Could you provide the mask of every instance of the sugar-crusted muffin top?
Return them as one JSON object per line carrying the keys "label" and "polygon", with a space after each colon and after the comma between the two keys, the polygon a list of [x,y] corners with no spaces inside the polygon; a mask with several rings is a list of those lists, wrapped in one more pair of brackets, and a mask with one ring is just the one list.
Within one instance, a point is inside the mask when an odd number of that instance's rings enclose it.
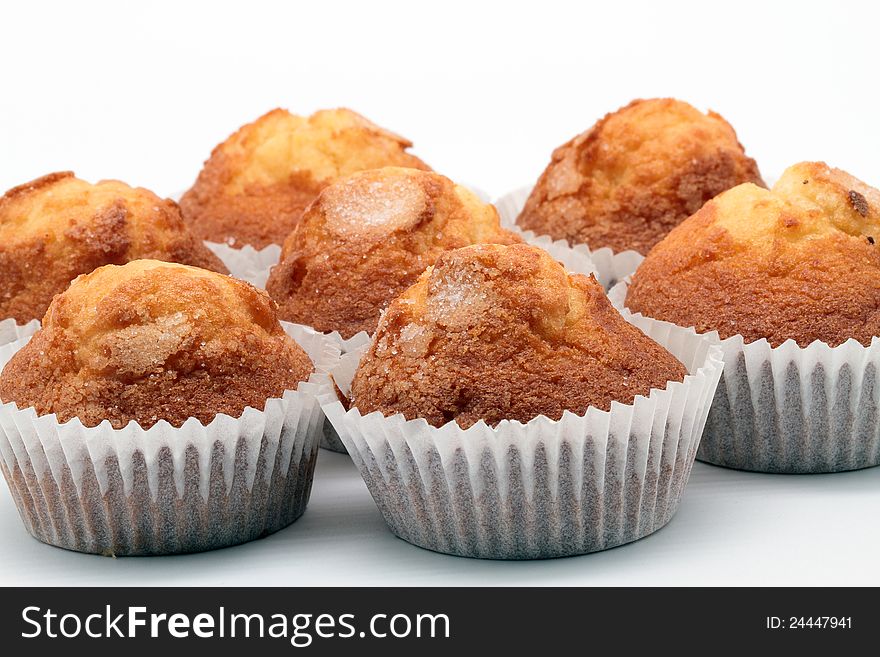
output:
{"label": "sugar-crusted muffin top", "polygon": [[645,253],[675,226],[720,192],[744,182],[763,183],[754,160],[746,156],[731,125],[715,112],[702,113],[687,103],[673,99],[635,100],[598,121],[593,127],[555,150],[551,162],[541,176],[522,210],[518,223],[524,228],[576,243],[587,243],[591,248],[610,247],[615,251],[631,249]]}
{"label": "sugar-crusted muffin top", "polygon": [[408,289],[390,304],[351,384],[352,402],[360,412],[402,413],[407,419],[423,418],[436,427],[453,420],[465,428],[482,419],[492,425],[504,419],[526,422],[541,414],[558,420],[566,409],[582,415],[591,405],[606,410],[614,400],[629,404],[637,394],[648,394],[651,388],[664,388],[670,380],[682,380],[687,370],[668,351],[626,322],[611,305],[595,278],[569,273],[546,252],[534,246],[482,244],[447,252]]}
{"label": "sugar-crusted muffin top", "polygon": [[77,416],[88,427],[107,419],[118,429],[132,420],[147,428],[162,418],[177,426],[192,416],[207,424],[218,412],[238,417],[247,405],[262,409],[267,399],[294,388],[314,370],[305,351],[285,333],[277,320],[274,304],[267,295],[242,281],[197,268],[151,260],[137,260],[122,266],[105,266],[76,279],[69,289],[55,298],[45,316],[41,330],[8,363],[0,376],[0,400],[16,402],[21,407],[34,406],[39,414],[56,413],[61,422]]}
{"label": "sugar-crusted muffin top", "polygon": [[321,110],[305,118],[281,109],[276,109],[243,127],[215,149],[194,185],[181,200],[184,213],[193,230],[204,239],[242,245],[249,243],[259,248],[271,243],[281,244],[292,229],[306,205],[329,183],[358,171],[391,165],[428,169],[423,162],[405,151],[413,144],[407,140],[374,124],[360,115],[348,109]]}
{"label": "sugar-crusted muffin top", "polygon": [[354,174],[325,188],[305,212],[301,220],[284,244],[280,262],[271,272],[266,288],[278,304],[283,319],[312,326],[322,331],[338,330],[345,338],[363,330],[372,333],[375,329],[381,312],[395,296],[406,289],[443,251],[483,242],[508,244],[520,242],[519,237],[501,227],[497,212],[493,206],[479,200],[472,192],[441,175],[409,168],[387,167]]}
{"label": "sugar-crusted muffin top", "polygon": [[179,209],[173,201],[161,199],[150,191],[110,180],[93,184],[77,179],[70,171],[48,175],[10,190],[0,200],[0,318],[13,317],[21,323],[42,317],[54,295],[63,291],[74,277],[106,264],[122,264],[132,259],[153,258],[203,267],[226,273],[226,269],[216,256],[191,234],[183,223]]}
{"label": "sugar-crusted muffin top", "polygon": [[740,333],[748,343],[765,337],[775,347],[790,338],[803,347],[818,339],[835,347],[852,337],[867,346],[880,329],[880,192],[849,174],[820,162],[802,162],[789,168],[770,191],[747,183],[721,194],[680,225],[652,250],[635,274],[625,302],[632,310],[702,331],[717,330],[723,339]]}

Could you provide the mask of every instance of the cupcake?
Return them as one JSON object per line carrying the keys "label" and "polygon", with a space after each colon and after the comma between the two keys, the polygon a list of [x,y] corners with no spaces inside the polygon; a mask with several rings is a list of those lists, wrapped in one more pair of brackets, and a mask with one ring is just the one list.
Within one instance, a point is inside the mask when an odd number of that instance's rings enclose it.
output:
{"label": "cupcake", "polygon": [[589,130],[554,150],[551,161],[530,193],[514,194],[515,198],[499,201],[499,207],[511,205],[509,212],[522,229],[574,244],[587,244],[598,267],[602,284],[608,286],[634,270],[640,259],[629,251],[645,254],[673,228],[717,194],[746,181],[763,185],[756,163],[745,154],[731,125],[713,111],[705,115],[687,103],[674,99],[637,100],[600,120]]}
{"label": "cupcake", "polygon": [[631,311],[716,335],[723,342],[726,366],[698,457],[709,462],[742,469],[775,472],[828,472],[880,464],[880,446],[873,388],[880,357],[880,254],[876,243],[880,236],[880,193],[845,172],[814,161],[791,166],[770,191],[752,184],[742,184],[714,198],[660,242],[637,270],[624,298]]}
{"label": "cupcake", "polygon": [[470,191],[439,174],[408,168],[387,167],[354,174],[326,187],[304,213],[300,221],[284,243],[280,263],[272,269],[266,288],[279,307],[279,316],[285,320],[311,326],[322,332],[338,331],[344,340],[361,332],[374,333],[381,313],[391,300],[405,290],[445,251],[482,242],[509,244],[519,242],[521,238],[501,228],[495,207],[481,201]]}
{"label": "cupcake", "polygon": [[673,514],[688,477],[711,396],[720,375],[720,353],[695,333],[646,320],[638,327],[627,323],[608,301],[595,278],[569,273],[544,250],[531,246],[482,244],[447,252],[388,307],[366,352],[346,354],[332,375],[347,399],[348,409],[332,394],[322,395],[322,406],[353,458],[392,531],[405,540],[433,550],[467,556],[499,558],[534,558],[586,553],[635,540],[663,526]]}
{"label": "cupcake", "polygon": [[607,115],[590,129],[555,150],[551,162],[542,174],[525,204],[517,222],[524,228],[576,243],[588,243],[592,248],[609,247],[615,251],[634,250],[645,254],[674,227],[719,193],[744,182],[762,183],[755,161],[746,156],[731,125],[715,112],[703,114],[687,103],[673,99],[635,100],[620,110]]}
{"label": "cupcake", "polygon": [[407,152],[411,142],[377,126],[358,114],[347,109],[323,110],[306,117],[294,115],[285,110],[276,109],[245,126],[214,149],[192,188],[179,201],[185,217],[193,232],[202,239],[214,242],[223,242],[238,248],[248,245],[261,249],[271,244],[282,244],[311,200],[327,185],[340,178],[362,170],[391,165],[428,169],[422,161]]}
{"label": "cupcake", "polygon": [[[102,181],[94,185],[75,178],[72,172],[51,174],[9,190],[0,200],[0,318],[24,324],[42,317],[55,295],[64,291],[72,279],[107,264],[123,264],[131,260],[148,258],[191,265],[226,273],[226,269],[219,259],[189,232],[183,222],[177,205],[169,200],[163,200],[148,190],[132,187],[117,181]],[[24,336],[7,326],[6,337],[14,339]]]}
{"label": "cupcake", "polygon": [[300,344],[283,331],[269,296],[241,281],[199,268],[140,259],[121,266],[105,266],[78,278],[51,303],[40,330],[30,339],[0,347],[0,443],[3,472],[27,528],[39,540],[72,550],[117,555],[200,551],[250,540],[284,528],[305,511],[323,417],[314,398],[322,379],[315,366],[326,370],[335,352],[313,334],[292,329]]}

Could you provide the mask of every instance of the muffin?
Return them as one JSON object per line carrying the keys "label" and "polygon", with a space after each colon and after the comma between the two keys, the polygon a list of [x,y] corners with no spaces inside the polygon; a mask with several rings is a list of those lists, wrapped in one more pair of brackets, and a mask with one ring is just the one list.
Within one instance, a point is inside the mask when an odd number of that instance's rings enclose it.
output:
{"label": "muffin", "polygon": [[504,246],[480,245],[441,254],[435,266],[390,305],[351,385],[351,399],[362,412],[402,413],[407,419],[423,418],[435,427],[453,421],[465,429],[481,419],[491,426],[505,419],[525,423],[539,415],[559,420],[565,410],[581,415],[590,407],[608,410],[613,401],[630,404],[635,396],[683,379],[686,369],[670,353],[627,322],[615,310],[594,278],[569,274],[543,250],[525,245]]}
{"label": "muffin", "polygon": [[835,472],[880,464],[880,425],[874,393],[880,360],[880,262],[876,242],[880,234],[880,192],[844,172],[815,161],[792,165],[770,191],[747,183],[719,195],[669,234],[646,257],[625,294],[625,305],[635,312],[705,332],[718,332],[725,355],[725,368],[700,449],[699,458],[719,465],[756,471],[790,473]]}
{"label": "muffin", "polygon": [[315,395],[330,384],[325,375],[316,374],[316,364],[325,369],[339,355],[306,332],[296,329],[291,337],[282,329],[268,295],[239,280],[197,268],[140,259],[121,266],[106,266],[78,278],[52,302],[41,329],[31,339],[0,347],[0,449],[15,457],[0,464],[28,530],[39,540],[70,549],[111,555],[189,552],[225,546],[263,536],[292,523],[306,508],[323,420]]}
{"label": "muffin", "polygon": [[325,186],[338,179],[358,171],[390,165],[429,169],[422,161],[407,152],[412,142],[379,127],[349,109],[321,110],[305,118],[281,109],[276,109],[245,126],[214,149],[192,188],[179,201],[185,217],[193,232],[201,239],[240,247],[248,244],[259,249],[271,244],[281,244],[291,231],[305,208]]}
{"label": "muffin", "polygon": [[0,379],[0,400],[36,409],[38,415],[54,413],[61,423],[76,417],[86,426],[95,426],[106,419],[117,430],[132,421],[147,429],[161,419],[179,427],[192,416],[206,425],[220,412],[237,418],[248,405],[260,409],[269,397],[277,397],[308,378],[314,367],[305,352],[281,329],[272,300],[249,284],[205,270],[141,259],[120,267],[106,266],[78,278],[68,290],[55,298],[43,321],[42,329],[7,364]]}
{"label": "muffin", "polygon": [[19,324],[41,318],[55,295],[65,290],[72,279],[107,264],[123,264],[131,260],[147,258],[191,265],[226,273],[226,267],[184,226],[178,206],[171,200],[163,200],[148,190],[132,187],[117,181],[102,181],[94,185],[78,179],[70,171],[48,175],[10,190],[0,200],[0,318],[14,318]]}
{"label": "muffin", "polygon": [[617,252],[630,249],[645,254],[673,228],[717,194],[745,182],[763,185],[757,166],[744,152],[732,127],[717,113],[703,114],[687,103],[673,99],[634,100],[622,109],[605,116],[590,129],[555,150],[551,162],[542,174],[524,205],[517,221],[522,228],[575,243],[586,243],[593,249],[608,247]]}
{"label": "muffin", "polygon": [[700,332],[717,331],[722,339],[741,334],[747,343],[764,338],[774,347],[792,339],[802,348],[817,340],[836,347],[852,337],[867,347],[875,336],[880,336],[880,245],[880,192],[843,171],[819,162],[805,162],[789,167],[770,191],[749,183],[738,186],[714,198],[672,232],[650,252],[634,276],[625,301],[631,310],[683,326],[693,326]]}
{"label": "muffin", "polygon": [[720,349],[693,332],[640,318],[630,325],[614,310],[594,278],[569,273],[541,249],[528,245],[476,245],[445,253],[414,285],[390,304],[367,351],[344,354],[331,376],[348,399],[343,402],[330,392],[321,396],[322,407],[350,453],[391,530],[405,540],[428,549],[465,556],[508,559],[555,557],[601,550],[645,536],[664,525],[674,513],[691,468],[708,407],[721,371]]}
{"label": "muffin", "polygon": [[346,339],[361,331],[374,332],[381,312],[391,300],[406,289],[445,251],[481,242],[512,244],[521,241],[516,235],[500,227],[497,213],[492,205],[481,202],[472,192],[435,173],[405,168],[388,167],[354,174],[326,187],[309,207],[284,244],[280,262],[271,272],[266,288],[278,305],[280,318],[328,332],[337,331]]}

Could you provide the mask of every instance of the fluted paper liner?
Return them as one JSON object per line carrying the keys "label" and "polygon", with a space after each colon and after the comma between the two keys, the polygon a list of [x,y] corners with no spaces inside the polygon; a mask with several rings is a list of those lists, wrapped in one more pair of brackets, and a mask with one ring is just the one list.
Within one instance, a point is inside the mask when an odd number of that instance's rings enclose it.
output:
{"label": "fluted paper liner", "polygon": [[32,335],[40,328],[40,322],[37,320],[33,320],[24,324],[18,324],[16,320],[12,318],[8,318],[0,321],[0,345],[4,345]]}
{"label": "fluted paper liner", "polygon": [[[363,417],[356,407],[346,411],[334,393],[321,395],[322,407],[347,448],[391,530],[402,539],[434,551],[472,557],[506,559],[526,559],[575,555],[601,550],[642,538],[665,525],[675,512],[689,476],[710,403],[722,371],[721,349],[691,331],[641,318],[633,322],[684,362],[689,373],[682,382],[670,382],[665,389],[652,389],[648,397],[638,395],[632,404],[613,403],[609,412],[591,408],[581,417],[567,411],[558,422],[541,415],[530,422],[503,421],[493,428],[481,421],[464,431],[453,421],[437,429],[421,419],[408,421],[400,414],[387,417],[376,411]],[[344,354],[331,376],[346,396],[362,351]]]}
{"label": "fluted paper liner", "polygon": [[282,247],[272,244],[258,250],[248,244],[240,248],[235,248],[225,243],[220,243],[205,241],[204,243],[226,266],[232,276],[244,280],[261,289],[265,289],[266,284],[271,267],[278,263]]}
{"label": "fluted paper liner", "polygon": [[[28,532],[41,541],[71,550],[109,555],[145,555],[201,551],[241,543],[270,534],[289,525],[304,512],[309,497],[323,418],[316,396],[331,390],[327,371],[339,358],[336,346],[308,328],[285,323],[285,329],[305,350],[317,368],[308,381],[266,402],[264,411],[248,407],[238,419],[221,414],[206,426],[192,417],[178,429],[163,420],[146,430],[132,421],[124,429],[113,429],[107,420],[97,427],[85,428],[77,418],[60,424],[54,414],[38,416],[34,408],[19,409],[14,403],[0,404],[0,465]],[[26,338],[0,347],[0,368],[30,339]]]}
{"label": "fluted paper liner", "polygon": [[[748,344],[740,335],[721,340],[715,331],[705,334],[723,349],[725,368],[715,396],[697,458],[708,463],[744,470],[777,473],[827,473],[853,470],[880,464],[880,389],[877,378],[880,367],[880,339],[874,337],[869,348],[852,339],[836,347],[817,341],[804,348],[789,340],[774,349],[765,338]],[[628,281],[623,281],[608,294],[616,308],[636,319],[642,317],[623,308]]]}
{"label": "fluted paper liner", "polygon": [[[372,337],[364,331],[362,331],[347,339],[343,339],[337,330],[333,332],[323,334],[329,339],[339,346],[341,354],[353,352],[361,353],[368,347]],[[325,449],[339,453],[347,453],[346,448],[332,424],[329,420],[325,418],[320,446]]]}
{"label": "fluted paper liner", "polygon": [[558,254],[568,252],[585,256],[591,260],[595,268],[598,282],[607,290],[627,276],[632,274],[645,257],[632,249],[616,253],[608,247],[592,250],[585,244],[571,244],[566,240],[556,240],[546,235],[538,235],[534,232],[520,228],[516,222],[533,188],[529,186],[519,188],[499,198],[495,204],[501,218],[502,225],[517,232],[529,243],[549,251],[557,258],[561,260]]}

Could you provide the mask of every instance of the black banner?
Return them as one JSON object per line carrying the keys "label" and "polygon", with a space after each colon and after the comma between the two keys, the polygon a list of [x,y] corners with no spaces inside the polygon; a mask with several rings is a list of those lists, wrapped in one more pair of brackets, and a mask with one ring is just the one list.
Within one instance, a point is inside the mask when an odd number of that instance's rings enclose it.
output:
{"label": "black banner", "polygon": [[0,644],[7,655],[42,654],[50,650],[72,648],[96,655],[140,654],[141,650],[160,649],[168,654],[185,654],[195,649],[224,654],[252,647],[262,656],[298,653],[329,654],[381,650],[389,654],[448,654],[448,649],[478,648],[519,653],[565,647],[586,653],[613,645],[624,651],[654,648],[675,653],[692,649],[846,649],[872,645],[877,632],[876,591],[863,589],[569,589],[528,588],[356,589],[121,589],[95,588],[87,589],[3,589]]}

